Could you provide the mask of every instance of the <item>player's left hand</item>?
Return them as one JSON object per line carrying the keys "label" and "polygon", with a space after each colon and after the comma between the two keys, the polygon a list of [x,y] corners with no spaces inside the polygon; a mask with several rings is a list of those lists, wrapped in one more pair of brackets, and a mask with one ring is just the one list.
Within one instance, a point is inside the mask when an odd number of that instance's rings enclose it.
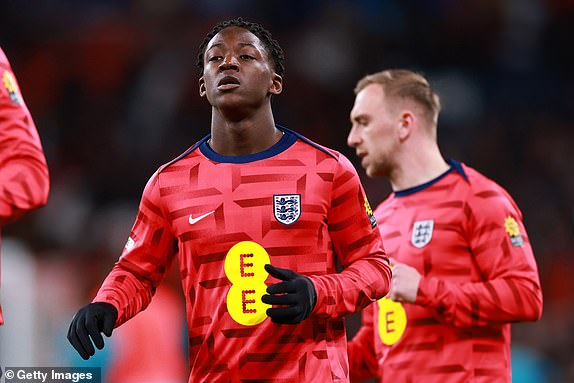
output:
{"label": "player's left hand", "polygon": [[284,269],[265,264],[265,269],[270,275],[283,281],[267,287],[267,294],[262,296],[262,301],[267,304],[284,307],[275,307],[267,309],[266,313],[274,323],[291,324],[296,324],[309,317],[316,303],[316,291],[312,281],[307,277],[288,269]]}
{"label": "player's left hand", "polygon": [[405,264],[399,263],[392,259],[391,258],[392,272],[392,280],[389,294],[389,298],[394,301],[401,302],[415,303],[421,276],[419,272],[414,268]]}

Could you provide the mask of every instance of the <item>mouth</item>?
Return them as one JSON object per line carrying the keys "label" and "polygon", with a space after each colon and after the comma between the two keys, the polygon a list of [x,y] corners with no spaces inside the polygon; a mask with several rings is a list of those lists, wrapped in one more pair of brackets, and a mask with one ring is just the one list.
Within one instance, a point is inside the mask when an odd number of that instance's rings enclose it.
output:
{"label": "mouth", "polygon": [[356,153],[357,157],[361,160],[361,165],[365,167],[367,154],[366,152],[358,152]]}
{"label": "mouth", "polygon": [[240,86],[240,82],[237,78],[233,76],[227,75],[220,80],[217,85],[217,89],[222,90],[228,90],[236,88]]}

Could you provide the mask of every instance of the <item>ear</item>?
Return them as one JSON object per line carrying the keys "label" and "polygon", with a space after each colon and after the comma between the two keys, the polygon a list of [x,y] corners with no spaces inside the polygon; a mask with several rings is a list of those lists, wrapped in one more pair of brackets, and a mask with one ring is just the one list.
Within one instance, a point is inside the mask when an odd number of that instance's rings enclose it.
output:
{"label": "ear", "polygon": [[400,113],[399,137],[401,141],[405,140],[413,133],[415,122],[415,116],[411,111],[405,110]]}
{"label": "ear", "polygon": [[200,97],[205,97],[206,93],[206,90],[204,78],[202,75],[199,80],[199,91]]}
{"label": "ear", "polygon": [[280,76],[276,73],[274,73],[272,78],[271,80],[271,84],[269,92],[274,95],[279,95],[282,91],[282,85],[283,81],[281,76]]}

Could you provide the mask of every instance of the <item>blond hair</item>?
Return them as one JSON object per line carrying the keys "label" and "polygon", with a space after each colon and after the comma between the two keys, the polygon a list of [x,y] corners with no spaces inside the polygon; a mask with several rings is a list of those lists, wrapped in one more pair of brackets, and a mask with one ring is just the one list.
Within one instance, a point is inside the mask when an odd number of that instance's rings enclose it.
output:
{"label": "blond hair", "polygon": [[367,75],[359,80],[354,90],[356,95],[367,86],[373,84],[378,84],[383,87],[386,96],[392,99],[398,99],[411,100],[421,107],[424,116],[436,126],[441,107],[439,97],[430,86],[429,82],[420,74],[411,70],[401,69],[390,69]]}

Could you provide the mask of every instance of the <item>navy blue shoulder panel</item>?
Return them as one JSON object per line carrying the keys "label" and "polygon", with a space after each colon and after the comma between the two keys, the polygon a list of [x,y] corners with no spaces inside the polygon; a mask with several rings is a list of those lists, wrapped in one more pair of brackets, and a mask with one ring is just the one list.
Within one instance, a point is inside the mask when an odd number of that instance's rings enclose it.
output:
{"label": "navy blue shoulder panel", "polygon": [[461,174],[466,181],[468,181],[468,178],[460,162],[456,161],[452,159],[447,159],[446,162],[451,166],[448,170],[434,179],[420,185],[399,191],[394,192],[394,197],[404,197],[425,189],[429,187],[437,182],[453,171],[456,171]]}
{"label": "navy blue shoulder panel", "polygon": [[467,175],[463,168],[461,163],[453,159],[448,159],[445,161],[450,164],[452,168],[462,175],[464,179],[468,182],[470,182]]}

